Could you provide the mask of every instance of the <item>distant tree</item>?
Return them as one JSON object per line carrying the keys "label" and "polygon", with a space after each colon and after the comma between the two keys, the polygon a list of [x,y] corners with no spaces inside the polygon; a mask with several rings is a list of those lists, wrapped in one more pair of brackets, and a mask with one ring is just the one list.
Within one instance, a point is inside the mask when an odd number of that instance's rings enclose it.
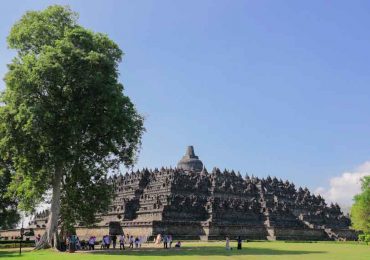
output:
{"label": "distant tree", "polygon": [[17,211],[17,201],[13,198],[7,196],[8,187],[11,181],[12,167],[10,161],[6,162],[0,159],[0,229],[9,229],[14,228],[20,219],[20,215]]}
{"label": "distant tree", "polygon": [[67,229],[79,222],[90,224],[95,221],[95,214],[107,209],[111,193],[105,176],[110,169],[117,169],[122,163],[129,167],[134,163],[144,129],[143,120],[128,97],[123,94],[123,87],[118,81],[118,64],[121,60],[122,52],[119,47],[104,34],[93,32],[77,25],[77,15],[68,8],[55,5],[40,11],[27,12],[11,29],[7,40],[10,48],[17,50],[17,55],[8,66],[9,70],[5,76],[6,88],[1,98],[0,117],[0,153],[3,160],[12,160],[15,170],[7,193],[16,196],[19,200],[19,208],[31,212],[36,205],[44,201],[47,191],[51,191],[51,206],[46,231],[38,248],[50,247],[53,240],[56,247],[58,238],[57,230],[58,222]]}
{"label": "distant tree", "polygon": [[351,210],[350,214],[353,228],[363,231],[366,234],[370,234],[370,176],[366,176],[361,180],[362,182],[362,192],[354,197],[354,203],[351,209]]}

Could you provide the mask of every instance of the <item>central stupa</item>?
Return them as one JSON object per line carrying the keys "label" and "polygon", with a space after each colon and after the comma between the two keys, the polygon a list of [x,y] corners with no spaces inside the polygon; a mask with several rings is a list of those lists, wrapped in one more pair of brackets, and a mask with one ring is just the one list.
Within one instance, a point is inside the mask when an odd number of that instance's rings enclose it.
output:
{"label": "central stupa", "polygon": [[186,152],[186,153],[178,163],[177,166],[178,168],[189,171],[194,171],[198,172],[202,171],[203,167],[203,164],[201,160],[199,160],[199,157],[195,155],[193,146],[188,146]]}

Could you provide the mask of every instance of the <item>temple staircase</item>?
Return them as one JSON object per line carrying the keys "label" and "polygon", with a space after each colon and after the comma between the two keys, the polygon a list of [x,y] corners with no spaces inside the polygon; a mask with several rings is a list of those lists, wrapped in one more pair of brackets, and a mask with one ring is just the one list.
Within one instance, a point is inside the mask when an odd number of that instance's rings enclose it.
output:
{"label": "temple staircase", "polygon": [[325,232],[331,241],[332,240],[341,240],[341,238],[334,232],[329,228],[325,228],[325,230],[324,228]]}
{"label": "temple staircase", "polygon": [[326,235],[329,240],[331,240],[340,241],[344,239],[340,237],[339,236],[339,235],[334,232],[331,228],[326,228],[325,226],[317,227],[313,224],[305,220],[304,221],[302,216],[300,216],[300,220],[309,228],[312,229],[317,228],[324,229]]}
{"label": "temple staircase", "polygon": [[264,225],[266,229],[268,235],[266,237],[267,240],[271,241],[275,241],[276,239],[275,232],[274,228],[270,225],[270,221],[269,212],[266,203],[264,189],[262,185],[260,183],[257,187],[259,191],[260,198],[260,202],[261,208],[263,212],[264,220]]}
{"label": "temple staircase", "polygon": [[299,219],[305,226],[311,229],[315,228],[315,226],[309,222],[303,219],[304,218],[300,216]]}

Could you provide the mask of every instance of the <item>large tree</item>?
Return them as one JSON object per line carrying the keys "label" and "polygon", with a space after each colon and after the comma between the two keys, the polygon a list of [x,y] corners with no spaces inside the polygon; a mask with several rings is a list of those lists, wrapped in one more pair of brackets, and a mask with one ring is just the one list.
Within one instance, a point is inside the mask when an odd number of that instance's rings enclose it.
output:
{"label": "large tree", "polygon": [[116,169],[122,164],[129,166],[134,163],[143,131],[143,120],[128,97],[123,94],[123,87],[118,81],[118,64],[121,60],[122,52],[118,46],[104,34],[91,32],[77,24],[77,15],[68,8],[55,5],[40,11],[27,12],[11,29],[8,39],[8,46],[18,52],[9,66],[5,77],[6,87],[1,99],[0,116],[0,151],[3,161],[11,160],[15,168],[8,194],[19,198],[19,207],[27,211],[32,211],[37,204],[44,201],[46,192],[51,191],[51,206],[47,226],[40,247],[49,247],[54,239],[58,239],[58,221],[67,228],[80,220],[86,224],[93,222],[95,213],[105,210],[107,204],[104,200],[109,197],[109,187],[105,180],[108,170]]}
{"label": "large tree", "polygon": [[354,197],[354,203],[351,209],[350,216],[351,216],[352,226],[357,230],[363,231],[366,234],[370,234],[370,176],[366,176],[361,180],[362,182],[362,192]]}

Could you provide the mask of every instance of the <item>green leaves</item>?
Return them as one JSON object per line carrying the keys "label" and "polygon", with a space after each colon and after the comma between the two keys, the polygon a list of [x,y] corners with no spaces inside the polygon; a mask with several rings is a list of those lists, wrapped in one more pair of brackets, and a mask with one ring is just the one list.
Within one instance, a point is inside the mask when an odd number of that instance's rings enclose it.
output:
{"label": "green leaves", "polygon": [[[64,177],[62,199],[62,212],[68,212],[75,217],[75,221],[94,214],[105,209],[104,205],[93,207],[79,207],[70,201],[79,201],[87,196],[91,199],[93,193],[103,193],[100,198],[110,198],[109,188],[104,182],[108,169],[118,168],[120,164],[132,165],[139,147],[142,134],[144,130],[142,118],[129,98],[123,94],[123,87],[118,81],[118,64],[121,60],[122,52],[116,44],[103,34],[95,33],[80,26],[76,22],[77,15],[66,7],[52,6],[40,12],[28,12],[13,27],[8,38],[9,47],[18,50],[18,55],[8,67],[8,72],[5,77],[6,89],[1,98],[3,105],[0,109],[0,153],[3,159],[12,161],[15,173],[9,188],[9,192],[17,195],[22,208],[30,210],[40,201],[47,190],[53,188],[52,183],[56,165],[63,165],[63,173]],[[94,203],[99,203],[97,198]]]}
{"label": "green leaves", "polygon": [[92,165],[89,166],[85,164],[76,164],[73,168],[71,174],[67,175],[63,184],[61,215],[61,224],[67,231],[73,225],[83,224],[85,226],[92,226],[97,220],[96,213],[106,212],[110,203],[111,198],[113,194],[113,188],[106,181],[105,176],[106,176],[105,172],[99,170]]}
{"label": "green leaves", "polygon": [[14,228],[20,218],[20,216],[17,211],[17,201],[13,198],[7,196],[7,192],[8,186],[11,181],[12,170],[12,166],[10,161],[6,161],[0,160],[0,229],[5,229]]}
{"label": "green leaves", "polygon": [[10,48],[17,49],[21,55],[30,52],[39,53],[44,46],[53,46],[57,40],[63,38],[66,31],[76,26],[77,14],[73,12],[67,7],[55,5],[49,7],[43,11],[38,12],[36,11],[29,11],[12,27],[10,35],[8,37],[8,43]]}
{"label": "green leaves", "polygon": [[358,194],[354,198],[355,203],[352,205],[350,216],[351,214],[351,219],[353,227],[357,230],[360,230],[367,234],[370,234],[370,176],[365,176],[362,180],[362,193]]}

